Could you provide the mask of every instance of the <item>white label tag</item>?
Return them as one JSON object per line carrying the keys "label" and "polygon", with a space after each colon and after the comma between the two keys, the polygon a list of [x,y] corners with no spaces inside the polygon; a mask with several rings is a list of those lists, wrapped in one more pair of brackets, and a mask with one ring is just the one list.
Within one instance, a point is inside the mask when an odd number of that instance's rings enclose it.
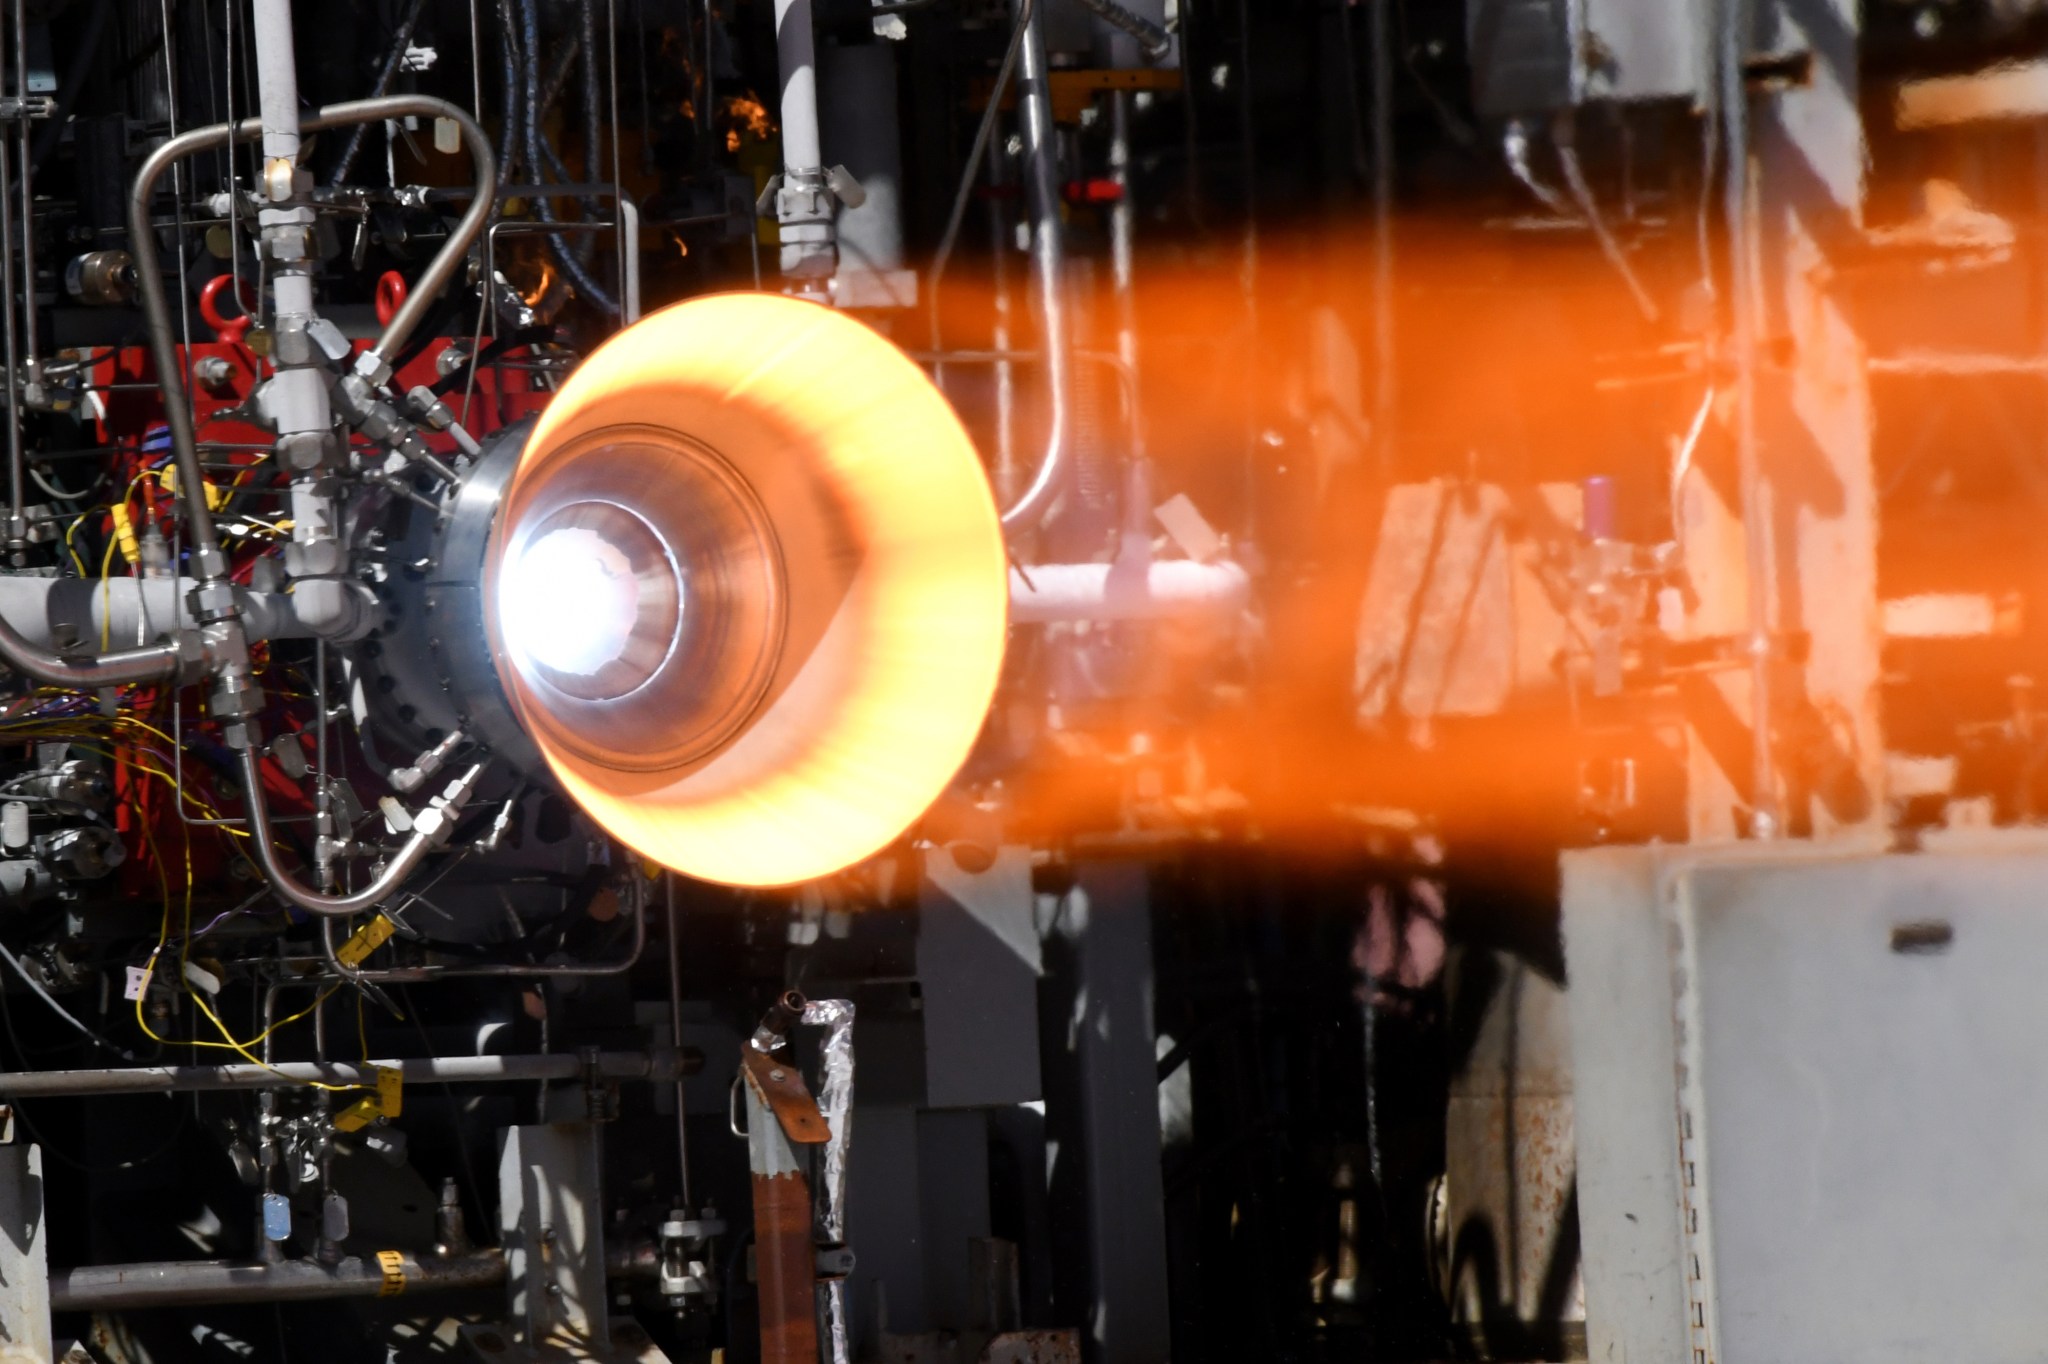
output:
{"label": "white label tag", "polygon": [[124,999],[130,1001],[139,999],[146,988],[150,975],[149,971],[144,968],[130,965],[126,969],[126,982],[124,990]]}
{"label": "white label tag", "polygon": [[445,118],[436,118],[434,129],[434,146],[437,152],[445,154],[455,154],[461,150],[460,126],[453,120]]}

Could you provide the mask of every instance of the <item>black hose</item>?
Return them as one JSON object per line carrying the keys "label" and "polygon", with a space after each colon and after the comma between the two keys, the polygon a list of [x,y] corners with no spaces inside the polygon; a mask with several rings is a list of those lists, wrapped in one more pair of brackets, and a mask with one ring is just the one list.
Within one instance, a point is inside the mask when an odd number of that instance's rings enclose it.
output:
{"label": "black hose", "polygon": [[572,69],[576,64],[581,52],[581,39],[572,37],[559,56],[554,69],[544,84],[539,114],[544,117],[558,102]]}
{"label": "black hose", "polygon": [[[370,97],[381,97],[387,93],[409,47],[413,33],[424,8],[425,0],[413,0],[395,31],[392,45],[382,64]],[[357,124],[350,132],[332,175],[332,184],[344,183],[361,149],[369,128],[369,124]]]}
{"label": "black hose", "polygon": [[585,151],[584,180],[590,184],[600,181],[599,161],[602,148],[602,124],[600,116],[598,82],[596,0],[580,0],[579,12],[582,55],[581,60],[582,93]]}
{"label": "black hose", "polygon": [[498,0],[502,92],[505,115],[500,145],[505,151],[499,163],[496,187],[500,201],[511,178],[515,163],[525,154],[524,128],[520,115],[523,104],[521,97],[520,57],[513,0]]}
{"label": "black hose", "polygon": [[[540,131],[540,90],[536,55],[539,49],[538,0],[518,0],[521,35],[528,56],[524,72],[524,94],[529,115],[523,128],[529,173],[540,191],[534,195],[535,208],[542,222],[554,226],[560,224],[551,198],[545,193],[545,168],[552,157],[552,147],[543,155],[544,140]],[[566,243],[562,232],[545,233],[548,250],[580,296],[608,314],[618,315],[621,310],[616,300],[598,283],[586,265]],[[587,82],[591,89],[586,99],[594,98],[594,84]]]}

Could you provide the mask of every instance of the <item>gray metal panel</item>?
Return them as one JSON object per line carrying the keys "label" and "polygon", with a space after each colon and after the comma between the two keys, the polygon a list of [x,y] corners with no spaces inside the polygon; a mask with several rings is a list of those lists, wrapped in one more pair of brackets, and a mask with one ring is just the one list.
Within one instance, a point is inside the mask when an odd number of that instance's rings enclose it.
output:
{"label": "gray metal panel", "polygon": [[1588,1358],[1596,1364],[1688,1364],[1678,1182],[1673,1020],[1669,936],[1657,892],[1657,852],[1653,849],[1613,848],[1567,854],[1562,861],[1565,947],[1572,986],[1567,995],[1575,1076],[1574,1104],[1580,1231],[1586,1295]]}
{"label": "gray metal panel", "polygon": [[40,1147],[20,1142],[0,1146],[0,1360],[10,1364],[42,1364],[53,1359],[42,1178],[42,1155]]}
{"label": "gray metal panel", "polygon": [[1477,1032],[1451,1080],[1446,1119],[1446,1203],[1452,1257],[1450,1279],[1452,1320],[1483,1343],[1488,1358],[1570,1358],[1564,1342],[1584,1326],[1574,1185],[1573,1101],[1568,997],[1561,986],[1509,954],[1468,947],[1456,948],[1445,972],[1447,1010],[1453,1019],[1478,1015]]}
{"label": "gray metal panel", "polygon": [[[2033,1082],[2048,1011],[2037,968],[2048,955],[2048,917],[2039,913],[2048,855],[2026,850],[2005,855],[1866,857],[1805,866],[1697,867],[1687,879],[1698,975],[1696,999],[1707,1206],[1711,1217],[1721,1358],[1731,1364],[1814,1364],[1870,1360],[1992,1363],[2039,1359],[2048,1310],[2038,1285],[2048,1280],[2048,1158],[2048,1090]],[[1927,921],[1950,925],[1953,943],[1933,953],[1894,951],[1893,928]]]}
{"label": "gray metal panel", "polygon": [[1575,101],[1573,50],[1577,6],[1574,0],[1467,0],[1467,38],[1477,111],[1488,117],[1552,110]]}
{"label": "gray metal panel", "polygon": [[983,1112],[925,1112],[918,1114],[916,1136],[925,1261],[927,1324],[937,1329],[960,1330],[971,1325],[970,1242],[990,1236],[988,1122]]}
{"label": "gray metal panel", "polygon": [[1679,97],[1691,99],[1703,91],[1709,70],[1707,6],[1697,0],[1584,0],[1586,42],[1581,46],[1586,58],[1581,84],[1582,98],[1632,101]]}
{"label": "gray metal panel", "polygon": [[827,165],[843,165],[865,189],[866,197],[861,206],[841,206],[837,221],[842,271],[871,274],[900,270],[904,266],[901,143],[897,112],[897,72],[893,42],[880,42],[850,46],[826,44],[818,51],[822,134]]}
{"label": "gray metal panel", "polygon": [[1477,110],[1489,117],[1543,112],[1591,100],[1634,101],[1698,97],[1709,73],[1707,7],[1699,0],[1469,0],[1467,11],[1468,42]]}
{"label": "gray metal panel", "polygon": [[1032,1102],[1041,1096],[1038,1008],[1041,951],[1035,923],[1029,849],[1002,848],[993,866],[980,875],[961,871],[947,850],[928,855],[921,893],[917,962],[924,1022],[926,1103],[931,1108],[967,1108]]}
{"label": "gray metal panel", "polygon": [[925,1283],[923,1217],[919,1172],[918,1115],[911,1107],[860,1105],[854,1109],[857,1139],[848,1179],[848,1228],[856,1259],[847,1290],[856,1358],[869,1358],[878,1352],[880,1331],[911,1332],[925,1329],[929,1318]]}
{"label": "gray metal panel", "polygon": [[610,1346],[604,1260],[604,1211],[601,1193],[600,1128],[587,1122],[569,1122],[505,1129],[499,1167],[500,1238],[507,1255],[510,1302],[513,1319],[524,1323],[526,1344],[537,1347],[551,1340],[581,1341],[603,1350]]}
{"label": "gray metal panel", "polygon": [[1073,886],[1055,905],[1044,946],[1047,972],[1046,1037],[1048,1188],[1054,1228],[1055,1312],[1089,1324],[1093,1364],[1158,1364],[1170,1351],[1148,871],[1139,862],[1080,863]]}

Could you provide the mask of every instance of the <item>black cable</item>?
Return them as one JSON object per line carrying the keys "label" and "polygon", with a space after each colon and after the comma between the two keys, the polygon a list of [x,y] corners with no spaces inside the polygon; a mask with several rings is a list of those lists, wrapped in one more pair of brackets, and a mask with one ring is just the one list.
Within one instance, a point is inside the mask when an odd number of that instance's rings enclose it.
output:
{"label": "black cable", "polygon": [[497,0],[500,29],[500,74],[505,116],[500,141],[501,154],[498,164],[496,189],[501,203],[505,188],[510,184],[515,164],[524,151],[524,137],[521,121],[520,74],[521,56],[519,50],[513,0]]}
{"label": "black cable", "polygon": [[[538,0],[517,0],[522,43],[528,53],[523,70],[525,105],[530,114],[522,123],[529,174],[540,191],[533,195],[534,206],[541,221],[552,226],[560,224],[551,198],[545,191],[548,164],[561,165],[540,131],[540,90],[538,64],[539,38]],[[579,295],[604,312],[616,316],[622,311],[617,301],[600,285],[560,232],[545,233],[547,249]],[[595,96],[594,82],[587,82],[586,100]],[[594,65],[594,59],[586,52],[586,60]],[[565,170],[559,176],[568,179]]]}
{"label": "black cable", "polygon": [[124,1161],[102,1164],[83,1161],[69,1154],[61,1144],[52,1142],[30,1118],[17,1100],[9,1100],[14,1118],[21,1123],[34,1141],[66,1167],[87,1174],[109,1174],[135,1170],[152,1163],[170,1153],[182,1137],[190,1118],[184,1104],[173,1102],[177,1121],[163,1142],[147,1153]]}
{"label": "black cable", "polygon": [[[162,1143],[147,1154],[117,1163],[100,1165],[82,1161],[69,1154],[65,1147],[51,1141],[23,1109],[18,1099],[8,1099],[12,1113],[37,1144],[67,1167],[88,1174],[108,1174],[136,1169],[153,1162],[169,1152],[183,1135],[189,1117],[183,1104],[174,1102],[178,1121]],[[0,990],[0,1018],[11,1046],[25,1069],[31,1066],[31,1053],[17,1035],[6,990]]]}
{"label": "black cable", "polygon": [[579,13],[580,20],[582,95],[585,153],[584,179],[590,183],[598,183],[603,136],[602,120],[600,114],[598,81],[596,0],[580,0]]}
{"label": "black cable", "polygon": [[[413,0],[395,31],[392,45],[380,67],[370,98],[379,98],[387,93],[409,47],[418,21],[424,8],[425,0]],[[359,122],[351,131],[337,162],[330,182],[337,184],[345,183],[371,125]]]}
{"label": "black cable", "polygon": [[[131,1063],[140,1064],[140,1058],[114,1043],[87,1025],[62,1006],[28,970],[16,955],[4,945],[0,943],[0,959],[6,962],[35,995],[71,1027],[106,1050]],[[0,998],[4,998],[4,991],[0,991]]]}
{"label": "black cable", "polygon": [[[478,1220],[472,1227],[472,1236],[482,1226],[487,1209],[483,1199],[483,1189],[477,1179],[462,1121],[462,1108],[456,1098],[451,1082],[444,1078],[438,1082],[449,1107],[450,1117],[465,1178],[470,1187],[470,1194],[475,1206]],[[431,1057],[436,1054],[430,1037],[425,1029],[421,1014],[411,998],[408,986],[401,984],[397,987],[406,1012],[419,1035],[426,1056]]]}

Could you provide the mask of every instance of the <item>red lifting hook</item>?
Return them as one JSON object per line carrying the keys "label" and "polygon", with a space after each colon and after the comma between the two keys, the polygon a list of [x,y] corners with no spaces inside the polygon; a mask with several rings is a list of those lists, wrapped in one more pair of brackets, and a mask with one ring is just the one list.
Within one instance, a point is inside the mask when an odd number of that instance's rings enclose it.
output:
{"label": "red lifting hook", "polygon": [[380,325],[388,326],[392,318],[404,303],[408,294],[408,287],[404,277],[393,269],[384,273],[379,279],[376,287],[374,301],[376,315]]}
{"label": "red lifting hook", "polygon": [[219,341],[241,344],[253,322],[255,302],[250,286],[244,283],[237,299],[242,308],[241,315],[226,318],[220,311],[221,294],[234,280],[234,276],[225,274],[213,277],[202,287],[199,297],[199,310],[203,321],[213,328]]}

